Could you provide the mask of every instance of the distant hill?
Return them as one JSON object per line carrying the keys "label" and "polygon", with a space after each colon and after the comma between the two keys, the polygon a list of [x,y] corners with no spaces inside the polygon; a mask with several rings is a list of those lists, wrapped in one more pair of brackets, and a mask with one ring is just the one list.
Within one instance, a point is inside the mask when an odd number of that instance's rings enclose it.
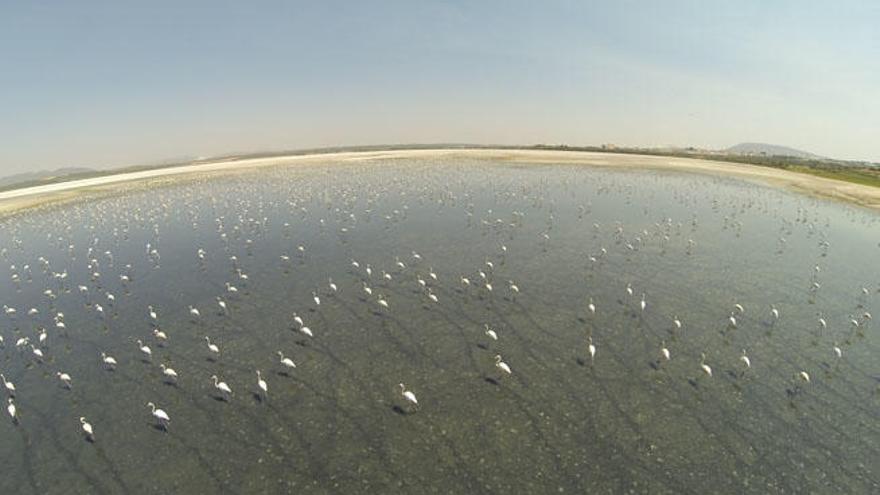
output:
{"label": "distant hill", "polygon": [[748,142],[741,143],[723,150],[725,153],[748,155],[777,156],[785,156],[808,159],[821,159],[824,157],[808,152],[783,146],[764,143]]}
{"label": "distant hill", "polygon": [[23,173],[0,177],[0,188],[7,188],[14,185],[21,184],[30,184],[34,185],[45,182],[57,182],[61,179],[70,176],[95,173],[94,169],[82,167],[68,167],[54,170],[47,170]]}

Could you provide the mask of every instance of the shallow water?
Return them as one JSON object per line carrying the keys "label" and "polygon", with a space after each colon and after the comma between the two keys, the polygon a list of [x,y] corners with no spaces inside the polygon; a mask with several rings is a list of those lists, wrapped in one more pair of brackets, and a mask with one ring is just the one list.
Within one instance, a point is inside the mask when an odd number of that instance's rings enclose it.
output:
{"label": "shallow water", "polygon": [[[309,492],[578,493],[867,493],[880,491],[880,339],[864,312],[880,314],[880,215],[736,180],[698,175],[483,161],[394,160],[390,161],[281,167],[134,189],[123,194],[28,212],[0,221],[0,249],[4,249],[0,300],[18,313],[0,317],[0,369],[15,386],[19,422],[0,421],[0,493],[202,493]],[[40,326],[47,328],[43,363],[14,342],[25,336],[37,344]],[[172,416],[167,432],[157,426],[146,405],[149,400]],[[158,326],[170,337],[163,348],[153,336],[148,304],[158,312]],[[229,384],[234,394],[225,402],[213,387],[212,373]],[[180,376],[176,386],[164,383],[159,363],[173,367]],[[419,408],[410,407],[399,394],[400,381],[418,396]],[[95,429],[95,442],[86,441],[77,420],[84,415]],[[120,361],[114,372],[101,367],[102,350]],[[299,313],[315,337],[298,332],[291,313]],[[268,398],[257,395],[256,370],[268,381]],[[298,367],[284,374],[277,350],[294,360]],[[509,376],[494,367],[496,353],[513,369]],[[72,375],[71,391],[54,376],[59,369]],[[134,339],[151,346],[152,360],[144,360]],[[700,368],[701,352],[714,373],[709,378]],[[221,348],[213,360],[204,336]],[[417,280],[420,276],[439,301],[433,302]],[[496,342],[484,335],[486,323],[499,334]],[[56,328],[53,316],[61,311],[66,329]],[[594,360],[587,352],[588,334],[597,348]],[[217,296],[227,301],[228,313],[220,312]],[[664,341],[672,360],[660,359]],[[482,270],[494,290],[483,288]],[[745,349],[752,368],[739,360]],[[376,304],[381,293],[390,307]]]}

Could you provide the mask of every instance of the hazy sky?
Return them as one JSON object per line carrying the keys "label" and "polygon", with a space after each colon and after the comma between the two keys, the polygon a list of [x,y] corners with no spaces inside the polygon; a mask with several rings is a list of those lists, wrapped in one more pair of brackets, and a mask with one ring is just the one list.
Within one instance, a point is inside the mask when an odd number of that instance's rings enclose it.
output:
{"label": "hazy sky", "polygon": [[422,142],[531,143],[727,146],[743,141],[760,141],[793,146],[829,156],[880,161],[880,1],[851,2],[805,1],[607,1],[348,1],[89,1],[0,0],[0,174],[65,166],[116,166],[189,156],[335,145]]}

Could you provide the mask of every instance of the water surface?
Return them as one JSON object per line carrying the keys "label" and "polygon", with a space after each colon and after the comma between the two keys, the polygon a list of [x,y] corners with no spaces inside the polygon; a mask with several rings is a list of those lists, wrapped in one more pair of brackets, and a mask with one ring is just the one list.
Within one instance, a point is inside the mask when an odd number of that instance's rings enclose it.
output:
{"label": "water surface", "polygon": [[[880,491],[880,400],[877,331],[864,312],[879,314],[880,218],[874,212],[734,180],[692,174],[482,161],[408,159],[274,168],[134,188],[122,194],[33,210],[0,221],[3,262],[0,300],[17,314],[0,317],[0,369],[15,386],[19,422],[0,421],[1,493],[355,493],[359,492],[454,493],[867,493]],[[26,336],[37,345],[41,328],[46,329],[42,363],[15,341]],[[168,431],[158,427],[146,405],[150,400],[172,416]],[[152,304],[169,342],[159,347],[147,306]],[[235,393],[224,402],[209,379],[216,373]],[[403,401],[398,386],[402,382],[418,396],[418,410]],[[176,386],[164,382],[159,363],[173,367],[180,376]],[[95,442],[85,441],[78,417],[94,425]],[[258,368],[269,385],[265,401],[256,393]],[[114,372],[101,367],[101,351],[120,361]],[[286,374],[277,357],[279,349],[298,366]],[[54,372],[70,373],[73,389],[64,389]],[[513,369],[509,376],[495,368],[496,353]],[[315,336],[297,332],[296,311]],[[152,360],[143,359],[136,338],[152,348]],[[700,367],[702,352],[713,372],[709,378]],[[213,359],[205,335],[221,348]],[[485,324],[497,332],[497,342],[484,335]],[[63,312],[64,330],[55,326],[56,313]],[[593,360],[588,353],[588,336],[597,350]],[[664,344],[672,359],[660,358]]]}

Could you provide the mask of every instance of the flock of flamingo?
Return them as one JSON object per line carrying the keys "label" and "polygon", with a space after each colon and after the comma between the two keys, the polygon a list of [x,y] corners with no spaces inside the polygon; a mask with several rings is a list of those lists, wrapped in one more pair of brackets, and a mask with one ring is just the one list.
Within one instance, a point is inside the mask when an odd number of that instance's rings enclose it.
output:
{"label": "flock of flamingo", "polygon": [[[270,218],[269,199],[244,195],[257,186],[230,178],[241,198],[196,196],[187,189],[134,191],[140,202],[126,210],[126,196],[80,203],[70,209],[47,207],[2,219],[0,259],[6,260],[9,274],[3,296],[8,301],[29,293],[23,303],[4,302],[0,334],[8,417],[18,428],[28,428],[30,411],[16,403],[19,397],[44,391],[21,387],[6,370],[14,366],[19,376],[38,373],[58,381],[56,393],[76,393],[81,378],[63,366],[71,359],[92,363],[111,381],[118,370],[135,368],[143,380],[154,380],[152,371],[169,387],[205,387],[220,404],[239,400],[243,389],[253,394],[256,405],[271,402],[275,388],[292,387],[283,378],[309,372],[297,357],[315,343],[332,348],[325,318],[317,327],[312,320],[345,295],[378,320],[444,307],[448,300],[485,302],[497,299],[522,305],[538,300],[549,285],[534,270],[518,278],[508,260],[515,251],[528,248],[536,264],[576,229],[595,242],[569,250],[573,257],[562,270],[583,272],[583,287],[576,299],[581,344],[571,351],[581,366],[572,366],[572,373],[593,374],[603,367],[604,318],[613,313],[624,322],[652,319],[669,322],[660,333],[641,335],[653,349],[645,356],[654,373],[662,373],[679,359],[696,393],[719,376],[707,349],[678,349],[695,330],[686,315],[653,302],[652,291],[634,277],[619,279],[615,285],[596,286],[590,278],[613,257],[629,260],[650,249],[686,263],[701,250],[700,222],[715,215],[729,236],[737,236],[749,228],[737,216],[746,206],[729,204],[730,215],[716,201],[713,213],[684,219],[662,218],[631,227],[595,210],[589,198],[570,211],[557,200],[544,196],[541,186],[528,183],[491,187],[478,207],[477,192],[452,180],[445,184],[427,184],[416,178],[392,178],[392,184],[379,187],[367,180],[339,185],[314,183],[299,196],[270,201],[290,213],[286,217]],[[307,270],[313,286],[276,309],[269,321],[293,336],[275,343],[271,358],[244,357],[250,368],[246,373],[224,368],[223,363],[236,353],[209,329],[260,294],[259,279],[249,268],[256,250],[273,259],[265,263],[277,274],[295,278]],[[349,239],[370,219],[393,239],[399,226],[415,222],[417,207],[429,211],[432,204],[441,212],[456,212],[460,228],[476,231],[486,242],[479,246],[437,246],[437,250],[479,250],[480,265],[447,268],[449,256],[432,255],[403,239],[395,240],[396,251],[369,255],[370,263],[358,257]],[[873,290],[867,282],[859,291],[846,322],[809,307],[815,327],[805,334],[833,364],[847,358],[847,349],[871,332]],[[749,347],[729,347],[713,353],[724,353],[724,367],[736,381],[761,369],[789,368],[788,399],[795,401],[828,370],[814,362],[811,367],[760,361]],[[786,322],[782,304],[755,296],[751,305],[731,297],[727,306],[714,308],[719,342],[743,330],[745,319],[768,334]],[[154,300],[138,284],[163,268],[170,258],[197,266],[198,273],[222,273],[222,284],[204,282],[201,293]],[[472,343],[485,353],[484,379],[499,388],[523,369],[505,353],[506,328],[487,320],[468,324]],[[794,221],[782,219],[776,250],[785,253],[796,228],[818,240],[804,297],[814,299],[826,290],[822,260],[831,245],[819,232],[822,228],[804,209]],[[426,406],[422,383],[402,379],[387,383],[389,403],[404,417],[421,414]],[[57,356],[74,325],[79,333],[124,335],[125,346],[96,347],[92,355]],[[136,408],[167,434],[179,426],[160,393],[124,407]],[[345,267],[316,265],[310,244],[296,237],[334,239],[348,254]],[[102,424],[72,407],[70,417],[88,442],[100,442]],[[182,336],[203,342],[201,349],[187,348],[185,358],[172,362],[168,352]],[[528,223],[538,234],[526,239],[520,233]],[[192,188],[210,188],[213,179],[201,179]],[[184,230],[189,227],[198,244],[192,246]],[[279,235],[277,245],[266,241],[271,231]],[[188,363],[207,362],[211,371]]]}

